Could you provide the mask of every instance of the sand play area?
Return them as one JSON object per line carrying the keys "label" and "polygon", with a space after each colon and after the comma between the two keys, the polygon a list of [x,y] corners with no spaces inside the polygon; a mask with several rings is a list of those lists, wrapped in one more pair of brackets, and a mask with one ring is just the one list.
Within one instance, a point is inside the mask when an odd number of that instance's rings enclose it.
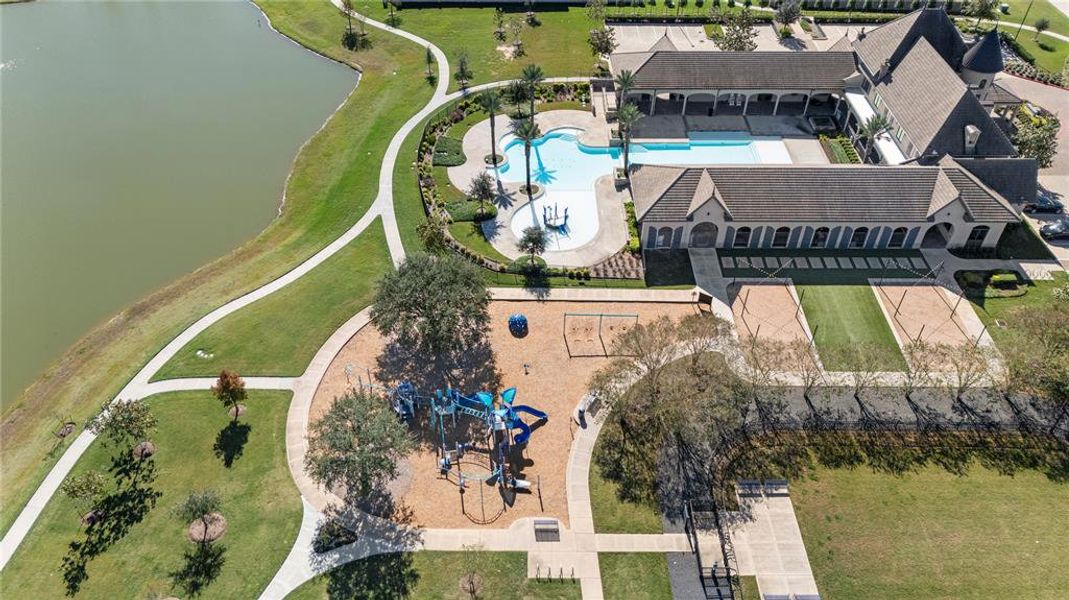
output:
{"label": "sand play area", "polygon": [[789,343],[799,340],[811,340],[805,320],[804,312],[800,310],[793,284],[780,280],[778,281],[737,283],[730,286],[728,293],[740,341],[746,342],[756,337],[762,340]]}
{"label": "sand play area", "polygon": [[[555,517],[568,524],[565,471],[573,436],[577,428],[570,415],[585,394],[591,375],[609,360],[601,349],[611,347],[613,338],[634,326],[664,316],[677,319],[700,311],[696,303],[580,302],[567,301],[493,301],[491,307],[490,356],[472,356],[470,387],[485,385],[500,389],[517,387],[516,405],[525,404],[548,414],[548,420],[538,427],[528,414],[522,418],[532,425],[532,434],[519,459],[523,478],[533,483],[530,490],[508,498],[508,505],[495,486],[469,482],[462,499],[455,477],[447,480],[439,476],[434,438],[423,429],[421,448],[410,456],[403,475],[391,488],[399,503],[411,512],[413,523],[426,527],[461,528],[481,526],[504,529],[521,517]],[[371,377],[376,385],[391,366],[384,340],[370,324],[354,335],[331,364],[313,399],[310,418],[313,422],[328,408],[333,398],[346,392],[347,388]],[[527,316],[530,331],[526,337],[516,338],[508,331],[508,317],[517,312]],[[490,461],[477,451],[468,453],[470,460],[461,462],[462,470],[477,476]],[[444,387],[444,381],[436,384],[418,384],[420,394],[431,394],[434,386]],[[459,417],[469,422],[471,432],[483,431],[471,417]],[[486,446],[480,433],[473,433],[470,441]],[[474,394],[478,389],[462,388],[461,393]]]}
{"label": "sand play area", "polygon": [[963,300],[958,304],[956,298],[941,286],[929,284],[874,284],[873,287],[901,345],[905,345],[920,338],[930,344],[962,345],[973,342],[959,315],[963,311],[972,311],[969,302]]}

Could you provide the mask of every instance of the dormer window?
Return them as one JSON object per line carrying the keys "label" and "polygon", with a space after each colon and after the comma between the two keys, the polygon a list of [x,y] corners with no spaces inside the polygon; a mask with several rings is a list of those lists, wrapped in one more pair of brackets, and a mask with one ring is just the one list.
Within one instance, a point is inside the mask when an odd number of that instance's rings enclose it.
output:
{"label": "dormer window", "polygon": [[981,79],[977,85],[977,89],[982,89],[986,86],[987,80],[985,79]]}

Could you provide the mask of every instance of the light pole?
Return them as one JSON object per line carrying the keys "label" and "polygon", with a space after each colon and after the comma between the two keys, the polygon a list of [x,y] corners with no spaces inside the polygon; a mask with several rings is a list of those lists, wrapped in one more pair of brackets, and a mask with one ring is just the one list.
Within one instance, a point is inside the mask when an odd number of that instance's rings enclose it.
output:
{"label": "light pole", "polygon": [[1015,33],[1014,40],[1016,41],[1018,36],[1021,31],[1029,13],[1032,6],[1034,0],[1030,0],[1028,6],[1024,15],[1019,25],[1017,32]]}

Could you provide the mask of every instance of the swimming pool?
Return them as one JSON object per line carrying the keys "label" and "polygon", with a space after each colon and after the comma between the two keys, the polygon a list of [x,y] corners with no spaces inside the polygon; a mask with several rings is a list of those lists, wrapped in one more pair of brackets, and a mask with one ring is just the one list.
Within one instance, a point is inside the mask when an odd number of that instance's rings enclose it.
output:
{"label": "swimming pool", "polygon": [[[621,147],[593,147],[580,144],[578,137],[582,130],[575,128],[559,128],[548,132],[531,145],[531,180],[545,187],[545,194],[520,210],[513,217],[509,227],[518,238],[525,229],[532,226],[544,227],[543,216],[548,211],[568,214],[567,228],[561,232],[550,227],[550,250],[569,250],[585,244],[594,238],[598,229],[598,213],[595,195],[595,181],[602,176],[612,174],[615,168],[623,166]],[[744,132],[695,132],[686,142],[631,144],[629,160],[632,164],[660,164],[683,165],[790,163],[790,158],[780,138],[756,138]],[[503,182],[525,183],[524,143],[507,133],[500,141],[508,162],[497,170]]]}

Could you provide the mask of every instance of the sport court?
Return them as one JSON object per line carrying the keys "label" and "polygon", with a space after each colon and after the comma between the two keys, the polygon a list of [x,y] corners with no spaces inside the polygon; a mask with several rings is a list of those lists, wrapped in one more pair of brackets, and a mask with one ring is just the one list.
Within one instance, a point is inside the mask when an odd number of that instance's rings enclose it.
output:
{"label": "sport court", "polygon": [[900,345],[907,345],[918,340],[931,344],[960,345],[969,344],[975,341],[966,328],[961,317],[961,312],[971,310],[969,303],[954,296],[937,284],[919,283],[874,283],[873,288],[894,330]]}
{"label": "sport court", "polygon": [[744,342],[756,339],[775,342],[790,343],[800,340],[810,341],[811,337],[804,313],[801,309],[793,284],[788,280],[755,280],[733,283],[728,290],[730,303],[740,340]]}

